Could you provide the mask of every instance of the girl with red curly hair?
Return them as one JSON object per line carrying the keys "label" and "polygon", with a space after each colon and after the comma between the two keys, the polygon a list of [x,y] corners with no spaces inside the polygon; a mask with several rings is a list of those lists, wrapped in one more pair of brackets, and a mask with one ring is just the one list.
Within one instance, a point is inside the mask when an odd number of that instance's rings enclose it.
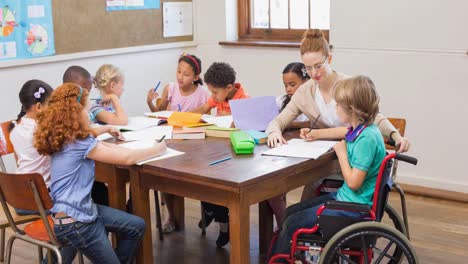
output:
{"label": "girl with red curly hair", "polygon": [[[50,210],[55,224],[54,228],[55,234],[60,242],[65,246],[70,246],[79,250],[93,263],[132,263],[137,247],[143,236],[145,229],[145,222],[141,218],[116,209],[94,203],[91,197],[91,190],[94,179],[94,161],[122,165],[131,165],[143,160],[162,154],[167,150],[164,142],[154,144],[145,149],[131,150],[112,144],[97,141],[89,127],[88,109],[88,91],[75,84],[67,83],[60,86],[52,93],[48,105],[38,116],[38,123],[35,135],[35,147],[41,155],[51,155],[51,176],[50,192],[54,205]],[[119,241],[117,248],[113,249],[107,236],[107,232],[112,232],[117,234]]]}

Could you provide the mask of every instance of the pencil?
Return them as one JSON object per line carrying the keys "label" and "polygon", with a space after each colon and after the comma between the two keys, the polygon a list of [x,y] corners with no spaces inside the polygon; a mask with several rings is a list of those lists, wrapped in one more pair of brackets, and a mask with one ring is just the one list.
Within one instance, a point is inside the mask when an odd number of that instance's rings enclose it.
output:
{"label": "pencil", "polygon": [[156,92],[159,87],[161,83],[161,81],[159,81],[157,85],[154,89],[153,92]]}
{"label": "pencil", "polygon": [[320,112],[319,114],[314,121],[309,130],[309,134],[311,131],[315,126],[317,122],[321,115]]}
{"label": "pencil", "polygon": [[231,159],[233,157],[229,156],[212,162],[209,164],[209,166],[217,164]]}
{"label": "pencil", "polygon": [[163,135],[159,140],[154,139],[158,142],[156,143],[161,143],[164,139],[166,136],[167,135]]}

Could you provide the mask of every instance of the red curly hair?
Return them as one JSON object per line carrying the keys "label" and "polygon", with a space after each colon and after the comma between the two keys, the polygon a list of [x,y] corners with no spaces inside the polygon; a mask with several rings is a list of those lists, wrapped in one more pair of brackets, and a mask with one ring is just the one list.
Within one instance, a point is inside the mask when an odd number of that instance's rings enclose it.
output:
{"label": "red curly hair", "polygon": [[64,145],[71,143],[79,139],[84,139],[93,134],[86,122],[83,122],[82,111],[86,105],[88,95],[88,91],[73,83],[65,83],[57,88],[52,94],[46,108],[37,115],[37,128],[34,134],[34,145],[40,155],[50,155],[54,153],[62,151]]}

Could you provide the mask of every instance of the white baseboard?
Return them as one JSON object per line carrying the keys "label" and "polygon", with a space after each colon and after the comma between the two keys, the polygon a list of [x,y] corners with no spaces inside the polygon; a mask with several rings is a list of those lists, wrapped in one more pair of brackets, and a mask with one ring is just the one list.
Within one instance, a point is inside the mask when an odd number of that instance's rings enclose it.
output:
{"label": "white baseboard", "polygon": [[468,183],[449,181],[446,179],[436,179],[427,177],[423,177],[414,175],[404,175],[398,174],[398,180],[400,183],[426,187],[434,189],[444,190],[457,192],[464,193],[468,193]]}

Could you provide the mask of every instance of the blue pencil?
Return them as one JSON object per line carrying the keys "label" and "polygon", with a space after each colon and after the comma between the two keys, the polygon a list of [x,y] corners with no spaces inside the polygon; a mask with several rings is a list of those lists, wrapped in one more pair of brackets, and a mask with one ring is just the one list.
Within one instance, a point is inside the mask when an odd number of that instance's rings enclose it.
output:
{"label": "blue pencil", "polygon": [[231,159],[233,157],[229,156],[212,162],[209,164],[209,166],[217,164]]}
{"label": "blue pencil", "polygon": [[181,107],[179,103],[178,106],[178,111],[181,112]]}
{"label": "blue pencil", "polygon": [[159,87],[161,83],[161,81],[159,81],[157,85],[154,89],[153,92],[156,92]]}

